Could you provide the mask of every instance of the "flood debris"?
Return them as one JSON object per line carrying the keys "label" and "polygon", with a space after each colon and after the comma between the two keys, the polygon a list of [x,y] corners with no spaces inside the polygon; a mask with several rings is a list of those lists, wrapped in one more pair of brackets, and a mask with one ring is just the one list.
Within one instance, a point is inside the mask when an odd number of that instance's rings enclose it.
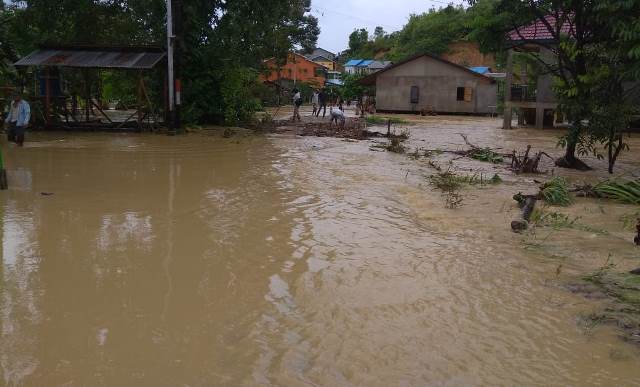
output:
{"label": "flood debris", "polygon": [[522,210],[518,217],[511,222],[512,231],[517,232],[522,232],[528,229],[531,215],[538,200],[543,200],[548,204],[552,205],[567,206],[574,201],[569,190],[567,180],[561,177],[554,177],[553,179],[541,185],[538,193],[526,195],[520,192],[512,197],[517,202],[519,207]]}
{"label": "flood debris", "polygon": [[524,173],[541,173],[538,169],[539,164],[542,158],[542,156],[546,156],[552,159],[546,152],[541,151],[537,152],[534,156],[530,157],[531,145],[527,145],[526,150],[521,156],[517,154],[516,150],[513,151],[511,158],[512,159],[510,169],[517,174]]}
{"label": "flood debris", "polygon": [[469,157],[476,160],[488,162],[496,164],[502,163],[504,159],[504,155],[502,155],[492,149],[488,147],[480,147],[470,142],[465,134],[459,133],[466,143],[471,149],[464,151],[461,155]]}
{"label": "flood debris", "polygon": [[482,173],[476,173],[472,175],[459,175],[454,172],[451,167],[445,170],[438,164],[430,160],[429,164],[439,172],[428,177],[431,185],[441,190],[445,199],[445,207],[451,209],[457,208],[462,205],[463,198],[459,190],[465,185],[477,185],[498,184],[502,182],[501,177],[495,173],[493,177],[488,178]]}
{"label": "flood debris", "polygon": [[582,282],[568,285],[566,289],[590,299],[599,299],[607,301],[601,310],[583,317],[596,326],[600,324],[608,324],[617,327],[621,334],[621,338],[636,345],[640,345],[640,269],[624,272],[614,271],[615,265],[610,263],[610,256],[606,264],[596,272],[583,277]]}
{"label": "flood debris", "polygon": [[536,204],[538,200],[538,195],[523,195],[522,193],[518,193],[512,198],[517,201],[521,212],[511,223],[511,227],[512,231],[520,233],[528,229],[530,220]]}
{"label": "flood debris", "polygon": [[574,202],[566,179],[562,177],[555,177],[543,184],[540,188],[540,196],[548,205],[568,206]]}
{"label": "flood debris", "polygon": [[[637,221],[636,228],[636,232],[637,234],[634,239],[634,243],[638,246],[640,246],[640,218],[638,218]],[[639,272],[638,274],[640,274]]]}

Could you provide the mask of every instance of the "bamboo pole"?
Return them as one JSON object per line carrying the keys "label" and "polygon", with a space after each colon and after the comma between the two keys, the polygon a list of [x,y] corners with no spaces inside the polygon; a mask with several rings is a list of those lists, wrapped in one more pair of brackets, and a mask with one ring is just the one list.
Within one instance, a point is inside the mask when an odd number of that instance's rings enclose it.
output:
{"label": "bamboo pole", "polygon": [[6,170],[4,166],[4,160],[3,158],[2,151],[0,148],[0,190],[4,190],[8,189],[8,184]]}

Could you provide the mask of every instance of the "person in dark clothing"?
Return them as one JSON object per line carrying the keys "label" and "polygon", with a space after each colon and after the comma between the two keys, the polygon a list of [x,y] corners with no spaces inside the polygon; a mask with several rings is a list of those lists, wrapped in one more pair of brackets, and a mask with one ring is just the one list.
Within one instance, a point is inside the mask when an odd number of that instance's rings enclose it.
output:
{"label": "person in dark clothing", "polygon": [[319,105],[318,110],[315,117],[319,117],[320,111],[321,110],[323,110],[323,118],[324,118],[326,114],[327,102],[328,97],[326,92],[323,88],[319,93],[318,97],[318,101]]}

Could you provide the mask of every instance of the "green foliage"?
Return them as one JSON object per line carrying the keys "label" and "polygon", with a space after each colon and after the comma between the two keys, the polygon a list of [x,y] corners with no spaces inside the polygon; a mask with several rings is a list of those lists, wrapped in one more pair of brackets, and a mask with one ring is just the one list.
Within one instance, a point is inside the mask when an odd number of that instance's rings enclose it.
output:
{"label": "green foliage", "polygon": [[[467,9],[461,6],[449,5],[438,9],[433,8],[421,14],[412,14],[407,24],[399,31],[389,34],[385,33],[381,26],[375,28],[372,39],[366,29],[358,29],[353,31],[349,37],[349,46],[346,57],[351,58],[379,58],[395,61],[399,61],[417,54],[428,53],[439,55],[444,54],[451,42],[460,40],[478,42],[483,52],[498,52],[502,49],[504,32],[504,23],[511,15],[502,13],[500,18],[493,17],[497,12],[497,0],[482,0]],[[499,24],[503,29],[499,31]]]}
{"label": "green foliage", "polygon": [[354,53],[360,50],[368,43],[369,39],[369,35],[367,30],[363,28],[353,31],[349,36],[349,48],[350,52]]}
{"label": "green foliage", "polygon": [[221,87],[221,93],[225,107],[224,120],[225,124],[230,125],[235,125],[248,122],[252,119],[255,112],[261,108],[259,99],[251,93],[258,81],[258,75],[256,71],[248,68],[236,68],[234,69],[229,69],[224,72]]}
{"label": "green foliage", "polygon": [[386,117],[375,115],[370,115],[366,117],[366,121],[368,125],[386,125],[390,119],[392,125],[405,124],[407,123],[407,121],[399,117]]}
{"label": "green foliage", "polygon": [[622,202],[633,204],[640,204],[640,180],[607,180],[596,185],[593,189],[595,193],[602,196],[621,201]]}
{"label": "green foliage", "polygon": [[541,188],[541,194],[544,201],[549,204],[552,205],[566,206],[570,205],[573,201],[571,194],[569,191],[567,180],[561,177],[554,177],[548,182],[544,184]]}
{"label": "green foliage", "polygon": [[[176,45],[177,49],[176,62],[183,85],[182,120],[186,123],[214,123],[247,121],[259,106],[253,96],[261,88],[255,80],[265,58],[275,57],[283,60],[294,48],[310,49],[315,45],[319,31],[316,18],[309,15],[310,0],[273,0],[269,1],[247,0],[184,0],[174,4],[182,7],[182,21]],[[165,0],[85,0],[30,0],[26,2],[15,1],[0,16],[0,58],[4,58],[4,48],[9,46],[19,56],[26,55],[38,45],[49,42],[59,45],[70,44],[112,45],[151,45],[166,46]],[[109,74],[103,80],[106,97],[123,100],[125,92],[131,89],[123,81],[129,76]],[[159,95],[162,91],[162,75],[158,74],[155,90]],[[72,89],[82,84],[82,79],[65,78],[74,82]],[[0,80],[3,67],[0,63]]]}
{"label": "green foliage", "polygon": [[481,161],[490,162],[496,164],[503,163],[503,157],[499,154],[494,151],[490,148],[482,148],[476,150],[471,153],[471,158]]}
{"label": "green foliage", "polygon": [[461,6],[456,6],[451,5],[437,10],[433,8],[427,12],[419,15],[411,15],[408,22],[397,35],[397,44],[389,54],[389,57],[396,60],[423,53],[430,53],[435,55],[439,55],[445,52],[449,44],[455,40],[464,39],[470,30],[467,26],[467,11]]}
{"label": "green foliage", "polygon": [[353,100],[358,98],[363,95],[364,91],[368,88],[364,86],[358,82],[363,78],[363,75],[355,74],[343,74],[342,80],[343,84],[340,88],[340,93],[342,97],[346,100]]}

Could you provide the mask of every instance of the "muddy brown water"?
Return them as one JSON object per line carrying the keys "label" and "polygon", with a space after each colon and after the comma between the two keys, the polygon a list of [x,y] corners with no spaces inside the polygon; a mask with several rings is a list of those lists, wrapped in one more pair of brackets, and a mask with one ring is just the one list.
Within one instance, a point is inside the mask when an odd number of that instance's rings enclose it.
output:
{"label": "muddy brown water", "polygon": [[[598,310],[600,303],[566,291],[565,284],[603,265],[609,254],[620,269],[640,266],[640,251],[631,244],[632,232],[621,219],[638,208],[609,202],[581,199],[563,212],[579,218],[590,230],[539,230],[535,234],[513,235],[508,225],[517,212],[512,193],[536,188],[531,176],[513,176],[503,168],[467,160],[454,160],[456,168],[501,173],[504,184],[463,190],[464,204],[456,210],[444,209],[442,196],[426,183],[432,171],[425,161],[368,149],[371,142],[288,136],[254,136],[223,139],[218,131],[179,136],[50,133],[30,135],[24,150],[3,144],[11,189],[0,193],[0,233],[2,240],[0,267],[0,383],[9,386],[396,386],[459,385],[640,385],[640,350],[620,340],[617,330],[607,326],[585,327],[578,316]],[[460,131],[479,144],[523,148],[528,143],[553,153],[556,133],[531,130],[501,131],[498,119],[434,117],[411,127],[410,147],[463,147]],[[632,137],[633,152],[621,160],[620,170],[629,175],[640,172],[639,142]],[[588,174],[568,173],[572,180],[605,177],[601,162],[589,159],[601,169]]]}

